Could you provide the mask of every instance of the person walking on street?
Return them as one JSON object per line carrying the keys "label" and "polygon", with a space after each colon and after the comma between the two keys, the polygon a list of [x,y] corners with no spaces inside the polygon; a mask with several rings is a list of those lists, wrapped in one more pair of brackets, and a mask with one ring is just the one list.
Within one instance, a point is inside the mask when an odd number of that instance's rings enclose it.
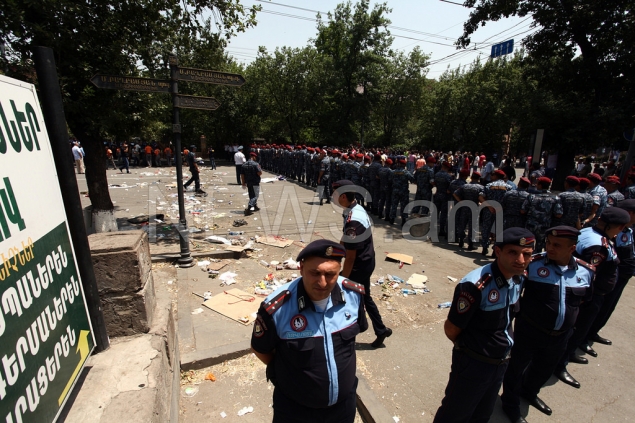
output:
{"label": "person walking on street", "polygon": [[83,174],[84,172],[84,168],[83,159],[84,157],[78,144],[80,144],[78,142],[74,142],[73,144],[72,151],[73,156],[77,170],[78,175],[79,174]]}
{"label": "person walking on street", "polygon": [[274,384],[273,399],[273,423],[321,423],[326,422],[353,423],[356,415],[356,391],[357,387],[355,337],[368,328],[363,301],[364,287],[340,275],[341,261],[346,253],[342,246],[330,240],[320,239],[307,245],[297,256],[301,276],[269,295],[261,304],[254,324],[251,339],[251,347],[254,353],[266,366],[266,378]]}
{"label": "person walking on street", "polygon": [[122,174],[124,168],[126,169],[127,173],[130,173],[129,168],[129,153],[130,155],[128,143],[124,141],[124,142],[121,148],[121,167],[119,168]]}
{"label": "person walking on street", "polygon": [[195,151],[196,153],[196,145],[191,145],[186,157],[189,168],[191,175],[190,179],[183,185],[185,190],[193,181],[195,184],[195,193],[203,196],[207,196],[207,193],[201,189],[200,184],[200,174],[196,160]]}
{"label": "person walking on street", "polygon": [[496,260],[467,274],[456,286],[454,296],[444,328],[446,336],[454,343],[451,370],[443,401],[434,418],[434,423],[458,422],[487,423],[491,417],[501,384],[508,365],[509,355],[513,345],[512,321],[516,312],[524,280],[524,272],[530,262],[535,242],[533,234],[524,228],[509,228],[503,232],[503,241],[494,245]]}
{"label": "person walking on street", "polygon": [[167,163],[167,167],[171,167],[172,151],[169,146],[166,146],[164,150],[164,154],[166,158]]}
{"label": "person walking on street", "polygon": [[257,154],[254,152],[250,152],[250,160],[243,164],[241,170],[241,181],[243,189],[248,189],[249,201],[248,205],[244,212],[246,216],[250,215],[255,211],[259,211],[257,204],[260,188],[259,184],[261,179],[262,170],[258,162],[256,162]]}
{"label": "person walking on street", "polygon": [[237,151],[234,155],[234,159],[236,170],[237,185],[242,185],[241,179],[242,165],[247,161],[242,151],[243,150],[243,146],[239,146]]}
{"label": "person walking on street", "polygon": [[211,170],[216,170],[215,157],[215,153],[213,147],[209,147],[208,150],[208,155],[210,162],[210,167],[213,169]]}
{"label": "person walking on street", "polygon": [[386,327],[382,320],[380,313],[370,293],[370,278],[375,267],[375,254],[373,241],[371,220],[364,208],[357,203],[353,189],[355,184],[349,180],[340,180],[333,184],[334,191],[333,198],[338,205],[344,208],[343,236],[340,242],[346,250],[345,260],[341,275],[364,286],[364,303],[377,337],[370,345],[374,348],[379,348],[387,337],[392,336],[392,330]]}
{"label": "person walking on street", "polygon": [[326,152],[323,148],[320,152],[320,165],[318,177],[318,186],[323,188],[318,188],[318,193],[320,202],[320,206],[323,205],[324,198],[326,199],[326,203],[330,205],[330,199],[331,195],[330,191],[331,187],[330,178],[331,166],[330,159],[326,156]]}

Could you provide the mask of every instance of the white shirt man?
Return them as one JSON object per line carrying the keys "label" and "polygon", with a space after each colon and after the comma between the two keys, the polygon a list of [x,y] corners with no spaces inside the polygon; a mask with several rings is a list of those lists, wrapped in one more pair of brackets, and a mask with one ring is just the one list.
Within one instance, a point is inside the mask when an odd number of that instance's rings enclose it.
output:
{"label": "white shirt man", "polygon": [[243,146],[239,146],[237,151],[234,155],[234,159],[236,168],[236,173],[237,183],[238,185],[242,185],[241,178],[241,176],[240,178],[242,166],[246,161],[246,159],[242,151],[243,150]]}
{"label": "white shirt man", "polygon": [[83,174],[84,172],[83,157],[82,151],[78,145],[78,143],[73,143],[72,151],[76,166],[78,175],[79,174]]}

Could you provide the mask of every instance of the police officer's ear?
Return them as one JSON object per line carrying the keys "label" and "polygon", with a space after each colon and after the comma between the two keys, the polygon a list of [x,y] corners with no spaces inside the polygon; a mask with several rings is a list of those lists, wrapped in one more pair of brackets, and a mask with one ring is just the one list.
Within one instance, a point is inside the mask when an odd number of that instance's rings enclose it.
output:
{"label": "police officer's ear", "polygon": [[493,251],[497,259],[499,258],[502,252],[502,248],[497,245],[495,245],[493,249]]}

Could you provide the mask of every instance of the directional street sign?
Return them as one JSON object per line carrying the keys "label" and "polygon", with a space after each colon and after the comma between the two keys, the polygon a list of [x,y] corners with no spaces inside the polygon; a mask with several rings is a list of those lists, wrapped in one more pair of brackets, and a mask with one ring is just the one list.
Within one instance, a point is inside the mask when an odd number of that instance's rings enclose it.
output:
{"label": "directional street sign", "polygon": [[170,92],[170,81],[168,80],[153,79],[147,78],[122,76],[100,75],[96,75],[91,78],[91,82],[98,88],[136,91],[142,91],[168,93]]}
{"label": "directional street sign", "polygon": [[491,58],[495,58],[504,55],[513,53],[514,41],[513,39],[506,41],[498,44],[492,45],[491,52]]}
{"label": "directional street sign", "polygon": [[177,95],[174,100],[174,107],[195,109],[212,110],[216,110],[221,105],[215,98],[211,97],[190,96],[186,95]]}
{"label": "directional street sign", "polygon": [[178,80],[183,81],[188,81],[213,84],[236,86],[241,87],[245,82],[243,75],[199,69],[179,67],[177,75]]}

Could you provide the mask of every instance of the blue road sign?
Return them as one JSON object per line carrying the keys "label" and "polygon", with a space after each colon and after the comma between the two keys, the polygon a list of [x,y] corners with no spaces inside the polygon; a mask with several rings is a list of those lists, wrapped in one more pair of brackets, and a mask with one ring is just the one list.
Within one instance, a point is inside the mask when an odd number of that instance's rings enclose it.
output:
{"label": "blue road sign", "polygon": [[491,51],[491,57],[494,58],[504,55],[511,54],[513,51],[514,44],[514,40],[512,39],[498,44],[493,45]]}

